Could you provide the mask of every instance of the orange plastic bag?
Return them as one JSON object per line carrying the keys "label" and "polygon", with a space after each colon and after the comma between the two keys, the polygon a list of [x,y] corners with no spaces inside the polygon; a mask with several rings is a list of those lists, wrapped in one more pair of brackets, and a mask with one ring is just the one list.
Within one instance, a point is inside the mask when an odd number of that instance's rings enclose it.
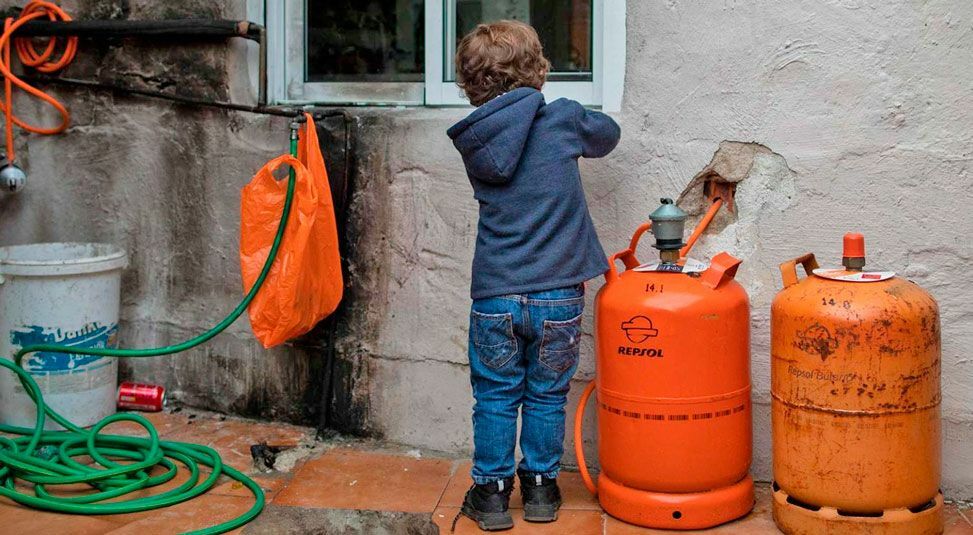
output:
{"label": "orange plastic bag", "polygon": [[275,261],[262,287],[250,305],[248,311],[253,332],[266,349],[307,332],[336,309],[342,297],[343,287],[336,222],[328,178],[313,121],[308,114],[306,124],[300,133],[297,160],[290,155],[282,155],[268,162],[242,190],[240,258],[244,289],[249,292],[265,263],[277,231],[287,191],[287,180],[276,180],[273,172],[286,164],[296,170],[296,185],[289,221]]}

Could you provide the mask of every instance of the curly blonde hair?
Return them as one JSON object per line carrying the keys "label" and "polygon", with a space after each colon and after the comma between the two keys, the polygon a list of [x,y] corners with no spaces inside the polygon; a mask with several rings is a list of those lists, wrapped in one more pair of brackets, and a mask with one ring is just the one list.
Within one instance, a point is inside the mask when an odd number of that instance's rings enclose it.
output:
{"label": "curly blonde hair", "polygon": [[541,90],[551,65],[543,54],[542,45],[534,28],[521,22],[510,20],[501,21],[479,25],[464,37],[458,45],[455,60],[457,83],[474,106],[479,106],[497,96],[520,87],[531,87]]}

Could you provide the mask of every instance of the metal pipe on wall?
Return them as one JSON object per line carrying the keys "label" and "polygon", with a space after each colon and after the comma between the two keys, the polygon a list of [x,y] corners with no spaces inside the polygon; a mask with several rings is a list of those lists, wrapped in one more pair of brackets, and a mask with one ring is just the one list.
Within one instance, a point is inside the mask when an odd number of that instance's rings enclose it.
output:
{"label": "metal pipe on wall", "polygon": [[[14,33],[18,37],[57,37],[72,36],[95,40],[105,40],[129,38],[165,40],[185,38],[193,38],[206,40],[215,39],[244,38],[259,43],[258,99],[257,108],[267,107],[267,42],[266,27],[252,22],[218,19],[172,19],[170,20],[83,20],[61,21],[33,21],[26,23]],[[79,85],[81,81],[75,80],[73,85]]]}

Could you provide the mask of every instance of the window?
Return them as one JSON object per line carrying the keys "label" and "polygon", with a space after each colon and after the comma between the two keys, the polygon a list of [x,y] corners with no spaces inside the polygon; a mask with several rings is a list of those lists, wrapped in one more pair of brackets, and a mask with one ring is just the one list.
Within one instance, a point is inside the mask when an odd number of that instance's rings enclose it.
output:
{"label": "window", "polygon": [[591,81],[592,37],[591,27],[593,0],[508,0],[499,2],[487,0],[447,0],[446,5],[446,20],[454,22],[446,27],[444,64],[446,81],[455,81],[455,70],[452,64],[456,49],[462,37],[482,22],[503,19],[518,20],[532,25],[538,33],[546,55],[551,63],[550,81]]}
{"label": "window", "polygon": [[307,9],[305,23],[306,41],[304,79],[308,82],[374,81],[379,82],[422,82],[424,68],[422,0],[363,2],[356,0],[345,0],[334,2],[308,2],[313,9]]}
{"label": "window", "polygon": [[369,104],[400,105],[469,105],[456,85],[452,58],[460,38],[480,22],[512,18],[532,24],[538,32],[552,68],[543,92],[549,99],[566,96],[589,105],[616,111],[620,106],[625,62],[625,0],[285,0],[264,3],[271,49],[268,68],[272,100],[282,103]]}

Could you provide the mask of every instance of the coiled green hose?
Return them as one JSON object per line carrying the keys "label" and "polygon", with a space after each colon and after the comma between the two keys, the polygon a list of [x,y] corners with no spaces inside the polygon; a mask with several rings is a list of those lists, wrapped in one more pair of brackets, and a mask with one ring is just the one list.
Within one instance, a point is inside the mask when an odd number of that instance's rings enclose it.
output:
{"label": "coiled green hose", "polygon": [[[37,419],[34,429],[0,424],[0,432],[22,436],[12,439],[0,435],[0,495],[32,508],[62,513],[86,515],[105,515],[131,513],[166,507],[192,499],[210,490],[223,474],[245,485],[255,496],[254,506],[237,518],[191,533],[200,534],[219,534],[241,527],[259,515],[265,504],[264,492],[253,480],[234,468],[224,465],[218,453],[208,446],[161,440],[152,424],[140,414],[120,413],[106,417],[90,429],[79,428],[47,405],[35,380],[21,366],[24,356],[37,352],[56,352],[126,358],[159,356],[182,352],[206,342],[227,328],[245,311],[260,289],[272,266],[283,238],[290,212],[296,183],[295,171],[291,168],[281,219],[267,259],[255,283],[237,307],[217,325],[196,337],[179,344],[150,349],[71,348],[48,344],[30,345],[19,350],[12,361],[0,358],[0,366],[13,371],[37,406]],[[186,482],[166,492],[146,497],[117,501],[106,501],[137,491],[166,483],[176,476],[178,468],[174,461],[181,463],[191,471]],[[147,430],[148,438],[101,434],[102,429],[114,422],[132,421]],[[52,495],[47,487],[79,483],[89,484],[96,492],[78,496],[64,497]],[[65,431],[44,431],[47,416],[64,427]],[[34,485],[33,495],[23,492],[16,487],[17,480]],[[290,150],[297,157],[297,131],[292,126]],[[99,466],[84,465],[75,459],[84,456],[91,457]],[[200,483],[200,464],[211,468],[211,473]],[[155,476],[148,475],[156,465],[165,468],[165,472]],[[123,458],[127,463],[115,462]]]}

